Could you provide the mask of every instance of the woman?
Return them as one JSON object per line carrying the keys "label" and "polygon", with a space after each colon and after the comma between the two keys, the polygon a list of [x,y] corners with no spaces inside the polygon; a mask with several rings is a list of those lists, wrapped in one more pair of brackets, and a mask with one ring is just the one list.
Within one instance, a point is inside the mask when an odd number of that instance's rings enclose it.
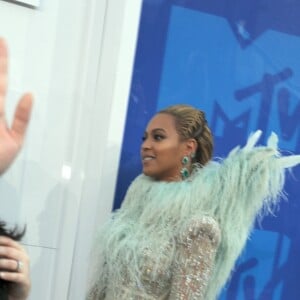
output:
{"label": "woman", "polygon": [[109,221],[102,229],[97,237],[93,259],[94,268],[91,278],[91,287],[86,299],[215,299],[228,278],[236,260],[244,246],[256,216],[264,212],[263,208],[269,211],[279,198],[284,182],[284,169],[300,163],[300,156],[281,157],[277,149],[277,138],[275,134],[270,136],[267,147],[254,147],[261,133],[258,131],[250,137],[245,148],[235,148],[224,161],[219,163],[210,162],[213,148],[212,136],[203,112],[187,105],[175,105],[158,112],[149,123],[144,134],[141,152],[143,174],[137,177],[129,187],[121,209],[113,213]]}
{"label": "woman", "polygon": [[[16,230],[8,230],[5,225],[1,220],[0,225],[0,299],[19,300],[24,300],[28,297],[30,289],[29,260],[27,253],[17,240],[21,238],[23,233]],[[21,148],[29,121],[32,104],[32,96],[26,93],[21,99],[17,107],[11,127],[7,125],[5,116],[4,103],[7,87],[7,72],[8,58],[6,46],[4,40],[0,38],[0,177],[11,164]]]}

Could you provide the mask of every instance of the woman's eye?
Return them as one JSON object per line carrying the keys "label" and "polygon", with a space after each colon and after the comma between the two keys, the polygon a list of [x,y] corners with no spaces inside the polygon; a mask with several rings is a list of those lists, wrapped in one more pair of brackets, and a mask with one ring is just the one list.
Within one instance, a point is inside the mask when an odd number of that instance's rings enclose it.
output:
{"label": "woman's eye", "polygon": [[154,138],[156,141],[160,141],[165,138],[164,137],[164,136],[156,134],[155,136],[154,134]]}
{"label": "woman's eye", "polygon": [[143,142],[146,140],[146,136],[142,136],[142,138],[141,138]]}

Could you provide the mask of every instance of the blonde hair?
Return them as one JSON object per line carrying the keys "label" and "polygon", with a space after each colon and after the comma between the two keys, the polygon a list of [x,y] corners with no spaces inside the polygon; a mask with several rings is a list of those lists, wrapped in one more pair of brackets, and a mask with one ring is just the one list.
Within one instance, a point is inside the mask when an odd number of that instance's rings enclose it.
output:
{"label": "blonde hair", "polygon": [[193,159],[193,163],[198,163],[203,167],[207,162],[211,160],[213,153],[213,139],[211,131],[208,126],[205,116],[204,112],[192,106],[183,104],[170,106],[158,112],[159,113],[169,114],[174,117],[176,129],[179,135],[182,140],[186,140],[192,138],[196,140],[197,144],[197,149],[195,155]]}

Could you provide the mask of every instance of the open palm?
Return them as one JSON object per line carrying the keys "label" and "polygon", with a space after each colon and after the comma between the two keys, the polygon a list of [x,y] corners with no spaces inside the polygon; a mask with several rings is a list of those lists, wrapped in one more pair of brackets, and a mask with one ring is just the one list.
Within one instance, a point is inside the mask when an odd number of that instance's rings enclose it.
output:
{"label": "open palm", "polygon": [[24,138],[27,126],[29,122],[32,105],[32,95],[28,93],[23,95],[20,100],[17,106],[11,126],[8,126],[5,115],[5,100],[7,87],[8,59],[7,48],[4,40],[0,38],[0,175],[10,166],[17,154],[21,148]]}

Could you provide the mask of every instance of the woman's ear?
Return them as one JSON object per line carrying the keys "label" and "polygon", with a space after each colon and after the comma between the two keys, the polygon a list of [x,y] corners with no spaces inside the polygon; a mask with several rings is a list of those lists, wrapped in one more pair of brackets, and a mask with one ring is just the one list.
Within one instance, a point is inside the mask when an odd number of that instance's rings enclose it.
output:
{"label": "woman's ear", "polygon": [[191,138],[187,140],[186,143],[186,148],[188,152],[189,155],[194,154],[196,153],[197,149],[197,143],[195,139]]}

